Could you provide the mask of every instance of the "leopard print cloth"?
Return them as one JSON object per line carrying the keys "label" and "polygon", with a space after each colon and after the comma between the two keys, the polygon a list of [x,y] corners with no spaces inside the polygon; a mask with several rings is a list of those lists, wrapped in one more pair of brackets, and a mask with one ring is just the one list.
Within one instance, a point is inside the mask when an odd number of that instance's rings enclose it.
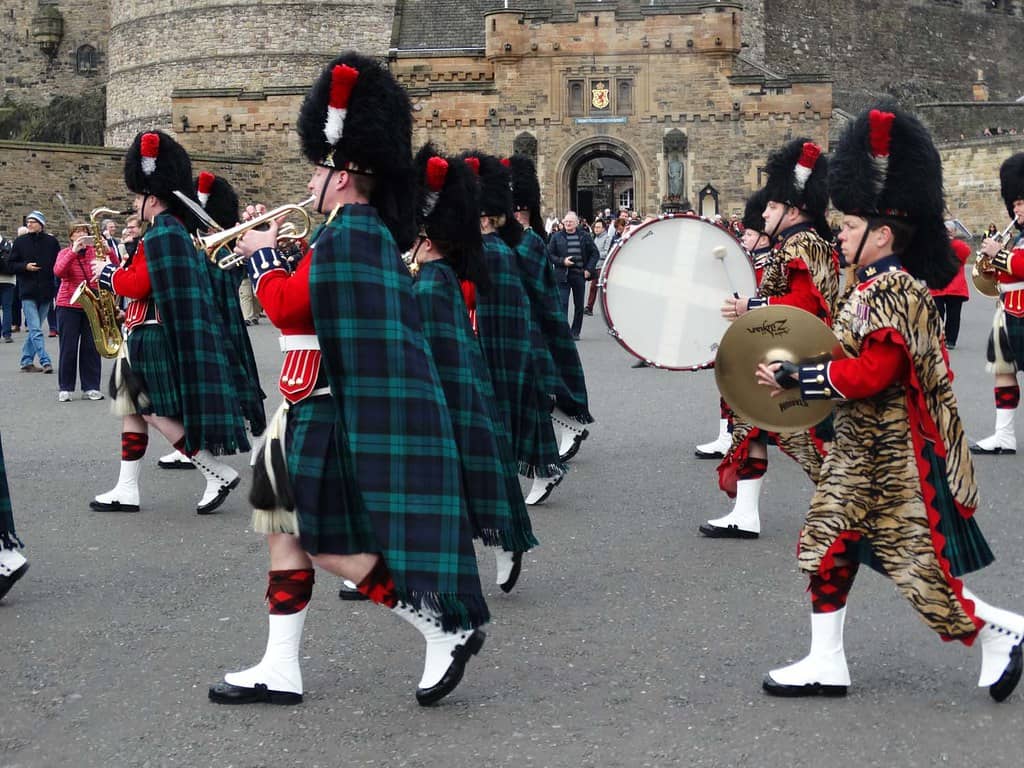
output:
{"label": "leopard print cloth", "polygon": [[835,439],[822,468],[822,477],[814,495],[800,539],[799,564],[803,571],[818,572],[829,553],[846,531],[866,537],[886,572],[929,627],[947,638],[973,637],[976,625],[956,596],[960,583],[943,568],[929,518],[925,493],[932,490],[921,473],[917,459],[926,440],[941,454],[944,447],[949,492],[967,514],[974,512],[978,498],[973,466],[943,353],[941,319],[927,288],[904,271],[892,271],[853,291],[836,318],[834,331],[846,355],[856,357],[866,336],[881,329],[893,329],[905,343],[913,363],[912,387],[920,390],[926,413],[914,415],[917,429],[912,431],[908,402],[919,401],[900,383],[868,399],[839,401],[834,413]]}

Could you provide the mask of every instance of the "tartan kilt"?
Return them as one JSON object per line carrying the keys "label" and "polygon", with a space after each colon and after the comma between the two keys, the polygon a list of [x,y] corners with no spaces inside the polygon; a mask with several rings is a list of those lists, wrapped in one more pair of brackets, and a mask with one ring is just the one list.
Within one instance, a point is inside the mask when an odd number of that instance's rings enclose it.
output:
{"label": "tartan kilt", "polygon": [[484,253],[492,286],[487,293],[477,293],[477,314],[480,342],[490,371],[499,409],[509,431],[514,457],[518,464],[518,472],[528,477],[553,477],[567,470],[561,460],[550,416],[553,400],[543,389],[543,383],[537,369],[531,332],[532,318],[529,299],[522,285],[511,249],[495,234],[484,235]]}
{"label": "tartan kilt", "polygon": [[15,549],[23,546],[15,531],[13,516],[2,446],[0,441],[0,549]]}
{"label": "tartan kilt", "polygon": [[351,476],[352,459],[343,460],[338,451],[338,442],[335,438],[336,408],[330,395],[307,398],[289,407],[285,441],[289,475],[291,481],[301,547],[310,554],[335,554],[339,555],[380,552],[381,548],[376,539],[369,515],[355,494],[350,492],[354,486]]}
{"label": "tartan kilt", "polygon": [[132,370],[138,378],[144,392],[149,396],[150,404],[140,409],[138,402],[135,403],[137,412],[144,415],[155,415],[181,419],[182,409],[179,390],[177,384],[177,370],[175,366],[164,326],[159,324],[148,324],[135,327],[128,336],[129,358]]}
{"label": "tartan kilt", "polygon": [[[1005,335],[1004,355],[1008,354],[1007,361],[1013,364],[1016,371],[1024,370],[1024,318],[1017,317],[1008,313],[1004,313]],[[995,330],[990,331],[987,358],[990,364],[995,363],[994,352],[994,336]]]}

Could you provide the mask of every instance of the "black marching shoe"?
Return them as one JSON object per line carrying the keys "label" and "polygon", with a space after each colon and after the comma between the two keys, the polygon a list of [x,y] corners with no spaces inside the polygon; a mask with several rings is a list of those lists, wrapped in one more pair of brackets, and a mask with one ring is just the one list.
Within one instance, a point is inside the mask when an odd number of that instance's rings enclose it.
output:
{"label": "black marching shoe", "polygon": [[26,560],[21,566],[8,575],[4,575],[0,574],[0,600],[4,597],[14,585],[19,580],[23,577],[29,568],[29,564]]}
{"label": "black marching shoe", "polygon": [[499,588],[506,594],[510,593],[515,586],[521,573],[523,552],[512,552],[512,567],[510,572],[506,579],[498,583]]}
{"label": "black marching shoe", "polygon": [[460,683],[464,675],[466,664],[471,656],[477,654],[483,646],[487,634],[477,628],[466,640],[464,644],[456,645],[451,652],[452,662],[438,683],[430,687],[424,688],[417,688],[416,695],[417,702],[422,706],[429,706],[438,702],[454,690]]}
{"label": "black marching shoe", "polygon": [[759,533],[741,529],[733,525],[722,527],[705,523],[700,525],[699,532],[705,536],[711,538],[759,539]]}
{"label": "black marching shoe", "polygon": [[281,705],[293,705],[302,703],[304,696],[300,693],[269,690],[265,684],[257,684],[251,688],[238,686],[222,681],[210,686],[208,696],[211,701],[221,704],[236,704],[267,703]]}
{"label": "black marching shoe", "polygon": [[359,591],[356,585],[351,581],[343,579],[342,584],[339,590],[339,599],[346,601],[364,601],[368,599],[363,593]]}

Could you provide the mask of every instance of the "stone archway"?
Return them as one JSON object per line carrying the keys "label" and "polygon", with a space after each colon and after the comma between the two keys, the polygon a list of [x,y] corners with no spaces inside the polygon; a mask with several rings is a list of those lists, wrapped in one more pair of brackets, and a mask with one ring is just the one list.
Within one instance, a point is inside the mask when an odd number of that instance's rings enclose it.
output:
{"label": "stone archway", "polygon": [[[593,160],[607,158],[625,166],[632,175],[632,183],[634,206],[642,209],[647,203],[647,184],[646,173],[638,155],[629,145],[615,138],[605,136],[587,138],[576,143],[564,153],[557,166],[555,176],[555,213],[560,216],[577,205],[577,182],[581,169]],[[590,219],[589,214],[581,211],[580,215]]]}

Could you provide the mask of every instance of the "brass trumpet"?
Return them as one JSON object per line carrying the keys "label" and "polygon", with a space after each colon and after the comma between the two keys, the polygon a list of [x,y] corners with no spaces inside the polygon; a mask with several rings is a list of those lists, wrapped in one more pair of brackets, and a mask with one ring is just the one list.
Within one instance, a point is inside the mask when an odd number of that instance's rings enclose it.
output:
{"label": "brass trumpet", "polygon": [[208,258],[220,268],[226,270],[232,269],[243,264],[248,258],[230,251],[222,255],[218,255],[228,244],[250,230],[258,228],[286,215],[298,215],[303,221],[301,227],[292,222],[286,222],[279,228],[277,242],[282,245],[307,238],[311,230],[311,219],[305,208],[315,202],[316,197],[312,196],[297,204],[287,204],[230,228],[205,235],[193,235],[193,241],[197,249],[206,254]]}
{"label": "brass trumpet", "polygon": [[[993,297],[999,296],[998,280],[994,270],[991,265],[991,258],[985,255],[979,250],[976,254],[975,262],[972,268],[972,280],[976,289],[983,295]],[[997,237],[1001,244],[1001,249],[1005,249],[1012,238],[1012,233],[1016,224],[1016,217],[1014,217],[1007,226]]]}

